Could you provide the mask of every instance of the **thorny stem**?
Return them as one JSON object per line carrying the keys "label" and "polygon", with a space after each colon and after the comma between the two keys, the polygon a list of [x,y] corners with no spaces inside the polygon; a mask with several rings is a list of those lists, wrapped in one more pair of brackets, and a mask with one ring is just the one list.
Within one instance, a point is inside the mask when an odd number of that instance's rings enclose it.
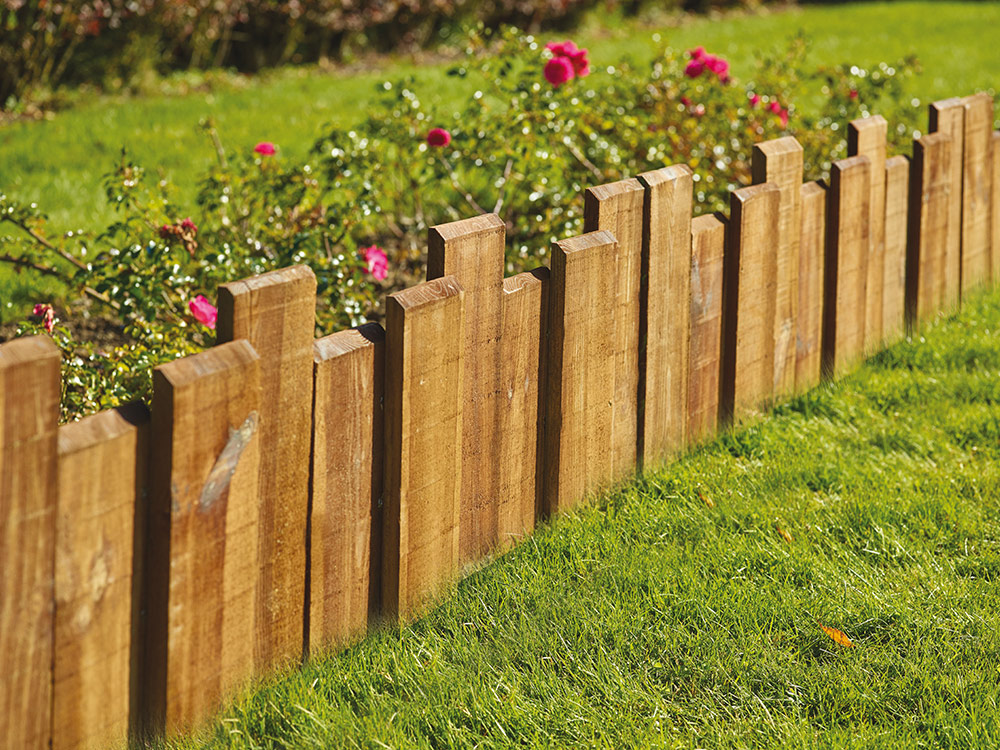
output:
{"label": "thorny stem", "polygon": [[480,214],[489,213],[479,205],[471,194],[460,185],[457,174],[453,171],[448,163],[442,157],[438,157],[442,164],[448,172],[449,177],[452,183],[453,188],[460,193],[467,203],[476,211]]}
{"label": "thorny stem", "polygon": [[493,210],[493,214],[499,214],[503,206],[505,198],[505,193],[509,177],[512,170],[513,163],[513,159],[508,159],[503,174],[498,198]]}
{"label": "thorny stem", "polygon": [[564,144],[572,155],[599,180],[603,181],[605,178],[601,171],[580,151],[571,143],[564,141]]}

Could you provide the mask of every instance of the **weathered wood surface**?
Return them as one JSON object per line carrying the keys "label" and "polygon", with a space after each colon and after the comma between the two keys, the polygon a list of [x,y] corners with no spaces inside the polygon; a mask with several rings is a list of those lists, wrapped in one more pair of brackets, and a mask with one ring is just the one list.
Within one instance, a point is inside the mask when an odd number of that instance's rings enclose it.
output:
{"label": "weathered wood surface", "polygon": [[637,179],[645,187],[643,236],[644,298],[645,304],[641,318],[641,353],[645,352],[644,369],[643,430],[642,434],[643,464],[648,467],[678,452],[684,446],[686,429],[690,324],[689,314],[691,289],[691,219],[693,199],[693,175],[688,165],[675,165],[642,174]]}
{"label": "weathered wood surface", "polygon": [[946,306],[949,299],[947,287],[947,267],[950,261],[949,257],[951,204],[951,163],[954,143],[946,133],[934,133],[915,140],[913,158],[910,168],[907,253],[907,282],[906,303],[908,324],[930,317]]}
{"label": "weathered wood surface", "polygon": [[905,330],[906,251],[907,241],[909,173],[910,163],[906,156],[896,156],[886,160],[885,189],[885,220],[884,224],[885,242],[884,284],[883,289],[883,338],[886,343],[893,342],[902,336]]}
{"label": "weathered wood surface", "polygon": [[55,572],[55,650],[53,688],[53,748],[100,748],[125,744],[129,729],[130,707],[137,696],[138,661],[142,541],[144,537],[149,428],[149,413],[140,402],[99,413],[58,428],[59,458]]}
{"label": "weathered wood surface", "polygon": [[991,163],[992,129],[994,110],[992,97],[985,92],[962,98],[964,113],[961,252],[961,286],[963,295],[987,282],[991,275],[990,247]]}
{"label": "weathered wood surface", "polygon": [[316,279],[311,269],[302,265],[272,271],[252,278],[219,286],[218,341],[223,342],[246,339],[260,355],[261,397],[259,413],[260,478],[259,566],[257,597],[255,659],[260,668],[278,666],[297,660],[302,655],[305,596],[305,557],[309,478],[312,395],[312,353],[315,325]]}
{"label": "weathered wood surface", "polygon": [[60,352],[49,337],[35,336],[13,340],[0,346],[0,569],[3,577],[0,592],[0,661],[3,673],[0,685],[0,746],[20,750],[40,750],[50,747],[53,645],[53,610],[57,485],[57,432],[60,392]]}
{"label": "weathered wood surface", "polygon": [[460,559],[461,564],[474,562],[488,553],[499,541],[497,498],[500,486],[500,452],[504,436],[498,429],[502,400],[500,395],[501,343],[505,232],[504,222],[496,214],[486,214],[472,218],[432,227],[429,232],[427,278],[434,279],[449,275],[454,276],[464,291],[465,309],[463,336],[462,428],[463,434],[461,443],[463,467],[461,496]]}
{"label": "weathered wood surface", "polygon": [[317,654],[328,648],[345,645],[366,632],[370,615],[377,613],[381,591],[381,502],[383,475],[383,431],[384,331],[378,323],[368,323],[358,328],[335,333],[314,342],[314,392],[311,501],[309,548],[309,599],[308,644],[310,654]]}
{"label": "weathered wood surface", "polygon": [[640,409],[639,398],[646,385],[640,382],[640,347],[641,271],[644,199],[644,187],[634,178],[587,189],[585,196],[585,231],[589,233],[602,230],[611,232],[617,241],[613,277],[616,282],[614,313],[614,416],[611,439],[613,472],[616,479],[632,475],[640,466],[639,442],[643,427],[643,415]]}
{"label": "weathered wood surface", "polygon": [[885,166],[886,160],[888,123],[880,114],[855,120],[848,125],[848,156],[864,155],[868,157],[870,164],[869,231],[869,245],[868,249],[864,349],[869,352],[877,350],[883,339],[883,293],[885,281],[885,225],[886,181]]}
{"label": "weathered wood surface", "polygon": [[723,274],[725,247],[726,219],[717,215],[703,215],[694,219],[691,224],[690,303],[690,348],[687,405],[687,436],[689,444],[695,444],[711,438],[717,433],[719,418],[719,392],[721,357]]}
{"label": "weathered wood surface", "polygon": [[720,390],[720,419],[723,424],[740,421],[756,413],[769,404],[773,396],[774,350],[774,324],[776,305],[777,263],[774,242],[778,234],[780,189],[771,182],[735,190],[731,195],[731,214],[728,228],[724,266],[723,317],[723,357]]}
{"label": "weathered wood surface", "polygon": [[1000,131],[993,131],[992,136],[991,159],[992,186],[991,199],[991,277],[993,284],[1000,284]]}
{"label": "weathered wood surface", "polygon": [[615,326],[617,241],[611,232],[599,231],[557,242],[552,246],[548,329],[544,483],[543,512],[549,515],[568,509],[577,503],[588,493],[608,484],[616,478],[611,452],[612,428],[614,416],[616,348]]}
{"label": "weathered wood surface", "polygon": [[779,188],[778,230],[775,250],[777,254],[776,303],[774,326],[774,396],[780,399],[791,395],[795,392],[796,372],[796,324],[799,306],[798,261],[801,236],[801,188],[803,176],[803,149],[794,137],[789,136],[754,145],[752,157],[752,175],[754,184],[771,183]]}
{"label": "weathered wood surface", "polygon": [[824,325],[822,346],[824,372],[838,377],[850,370],[864,355],[866,328],[867,263],[869,258],[870,176],[871,164],[867,156],[854,156],[834,162],[831,169],[831,184],[827,204],[827,245],[824,284]]}
{"label": "weathered wood surface", "polygon": [[543,471],[542,426],[544,389],[539,386],[545,382],[545,356],[549,275],[549,268],[541,268],[503,279],[503,320],[501,340],[501,365],[499,430],[503,437],[499,465],[499,492],[495,499],[498,516],[498,549],[505,549],[533,531],[536,517],[540,510]]}
{"label": "weathered wood surface", "polygon": [[949,159],[948,186],[948,213],[942,282],[943,286],[942,310],[951,310],[959,304],[961,293],[962,215],[962,181],[965,127],[964,123],[965,109],[962,99],[956,97],[932,103],[929,109],[929,133],[941,133],[949,136],[951,153]]}
{"label": "weathered wood surface", "polygon": [[254,674],[256,643],[260,637],[258,620],[259,520],[261,512],[259,499],[261,402],[260,358],[247,340],[238,340],[155,368],[151,432],[150,499],[144,580],[146,595],[146,630],[143,692],[147,730],[174,733],[190,729],[216,711],[222,700]]}
{"label": "weathered wood surface", "polygon": [[813,181],[800,186],[801,213],[801,228],[799,252],[799,301],[796,334],[796,391],[804,392],[818,385],[821,379],[822,343],[826,234],[826,212],[827,190],[823,184]]}
{"label": "weathered wood surface", "polygon": [[463,463],[462,452],[463,425],[464,295],[461,285],[450,275],[390,295],[387,299],[385,410],[382,600],[384,614],[403,621],[419,614],[457,575],[460,562],[460,516]]}

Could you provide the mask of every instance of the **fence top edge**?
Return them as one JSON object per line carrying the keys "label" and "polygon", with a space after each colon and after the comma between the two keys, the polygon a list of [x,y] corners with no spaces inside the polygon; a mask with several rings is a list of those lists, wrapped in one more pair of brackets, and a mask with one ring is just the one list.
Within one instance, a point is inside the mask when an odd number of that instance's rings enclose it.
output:
{"label": "fence top edge", "polygon": [[127,404],[90,415],[77,421],[60,425],[58,432],[58,451],[60,456],[67,456],[87,450],[99,444],[112,441],[125,436],[133,434],[150,421],[150,415],[146,405],[138,400]]}
{"label": "fence top edge", "polygon": [[632,193],[644,193],[644,188],[637,178],[633,177],[614,182],[586,188],[586,194],[601,202]]}
{"label": "fence top edge", "polygon": [[174,388],[186,386],[198,380],[235,368],[258,365],[260,358],[253,346],[246,339],[239,339],[234,341],[218,344],[213,348],[157,366],[154,370],[154,374],[162,378]]}
{"label": "fence top edge", "polygon": [[356,328],[339,331],[314,340],[313,351],[314,362],[318,364],[352,352],[375,346],[385,340],[385,333],[381,325],[375,322],[370,322]]}
{"label": "fence top edge", "polygon": [[13,339],[0,345],[0,370],[7,368],[34,361],[42,361],[50,359],[61,360],[61,351],[48,336],[36,335]]}
{"label": "fence top edge", "polygon": [[305,282],[315,288],[316,284],[316,276],[310,266],[303,264],[276,269],[257,275],[236,281],[220,284],[218,288],[220,293],[224,290],[235,297],[245,294],[249,294],[262,289],[281,285]]}
{"label": "fence top edge", "polygon": [[429,228],[428,233],[431,238],[437,237],[446,242],[462,239],[481,234],[489,234],[505,230],[506,226],[504,221],[495,213],[486,213],[481,215],[455,221],[435,225]]}
{"label": "fence top edge", "polygon": [[753,145],[753,151],[767,157],[775,157],[790,154],[804,154],[804,149],[795,137],[790,135],[768,140]]}
{"label": "fence top edge", "polygon": [[724,216],[714,213],[712,214],[705,214],[692,218],[691,231],[692,235],[715,231],[719,229],[724,229],[727,223]]}
{"label": "fence top edge", "polygon": [[454,276],[449,275],[430,280],[391,294],[387,298],[387,308],[397,308],[404,311],[410,311],[436,304],[452,298],[464,296],[464,290],[462,286]]}
{"label": "fence top edge", "polygon": [[617,247],[618,242],[614,234],[607,230],[599,230],[556,241],[553,245],[567,255],[571,255],[593,249],[611,246]]}
{"label": "fence top edge", "polygon": [[639,174],[637,178],[642,185],[647,188],[651,188],[665,183],[674,182],[689,181],[693,183],[693,170],[686,164],[674,164]]}

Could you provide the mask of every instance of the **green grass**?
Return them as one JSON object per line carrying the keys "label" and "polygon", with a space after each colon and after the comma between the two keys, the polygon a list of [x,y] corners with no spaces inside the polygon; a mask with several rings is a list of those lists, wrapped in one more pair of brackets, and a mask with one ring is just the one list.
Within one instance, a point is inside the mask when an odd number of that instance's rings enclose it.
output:
{"label": "green grass", "polygon": [[[382,68],[360,74],[326,73],[314,68],[288,69],[235,85],[220,85],[216,90],[180,96],[157,95],[136,98],[92,97],[49,121],[19,122],[0,128],[0,191],[40,204],[48,212],[53,230],[102,228],[114,215],[104,201],[100,177],[112,169],[123,146],[148,169],[161,171],[179,186],[181,203],[191,203],[199,177],[215,155],[198,122],[212,117],[227,145],[249,149],[258,140],[273,140],[290,156],[303,156],[330,121],[345,124],[360,121],[376,85],[385,79],[413,73],[425,90],[434,91],[444,104],[470,94],[455,79],[444,77],[445,65],[416,66],[405,59],[388,60]],[[923,101],[994,87],[1000,65],[1000,55],[986,30],[1000,25],[1000,4],[973,2],[896,2],[835,5],[716,19],[693,17],[673,25],[666,19],[627,22],[601,15],[572,36],[589,47],[595,67],[615,63],[622,59],[648,60],[662,42],[683,50],[700,44],[731,59],[734,76],[745,78],[761,51],[780,49],[800,30],[811,41],[810,63],[856,62],[864,67],[916,53],[927,71],[913,86]],[[55,292],[58,288],[29,274],[14,277],[8,268],[0,265],[0,320],[19,317],[40,290]]]}
{"label": "green grass", "polygon": [[[456,594],[413,626],[381,630],[353,648],[266,682],[241,697],[200,737],[175,743],[179,748],[460,747],[996,747],[1000,742],[1000,296],[996,291],[873,358],[853,375],[780,406],[773,417],[729,435],[544,527],[509,554],[461,582]],[[818,622],[846,631],[856,647],[839,647],[821,631]]]}

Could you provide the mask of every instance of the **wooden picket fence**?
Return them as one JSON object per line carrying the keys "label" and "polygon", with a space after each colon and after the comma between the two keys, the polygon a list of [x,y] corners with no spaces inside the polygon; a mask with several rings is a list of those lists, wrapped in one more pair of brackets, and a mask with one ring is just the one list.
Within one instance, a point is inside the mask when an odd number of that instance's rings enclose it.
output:
{"label": "wooden picket fence", "polygon": [[992,132],[993,99],[982,94],[932,104],[929,134],[915,140],[913,158],[886,158],[887,121],[877,115],[850,123],[849,158],[833,163],[830,184],[803,183],[803,150],[791,136],[760,144],[753,149],[753,185],[733,191],[730,216],[692,216],[692,172],[681,164],[586,190],[584,235],[553,243],[551,267],[503,278],[505,224],[493,214],[434,227],[429,236],[428,281],[388,297],[385,329],[374,323],[314,340],[315,277],[301,265],[221,287],[216,348],[156,368],[151,414],[139,403],[59,426],[60,356],[45,336],[0,345],[0,745],[5,748],[91,748],[123,743],[130,733],[181,732],[199,724],[250,677],[355,640],[380,618],[406,621],[431,604],[468,566],[517,542],[541,519],[676,453],[852,367],[921,319],[955,307],[968,290],[1000,280],[1000,132]]}

